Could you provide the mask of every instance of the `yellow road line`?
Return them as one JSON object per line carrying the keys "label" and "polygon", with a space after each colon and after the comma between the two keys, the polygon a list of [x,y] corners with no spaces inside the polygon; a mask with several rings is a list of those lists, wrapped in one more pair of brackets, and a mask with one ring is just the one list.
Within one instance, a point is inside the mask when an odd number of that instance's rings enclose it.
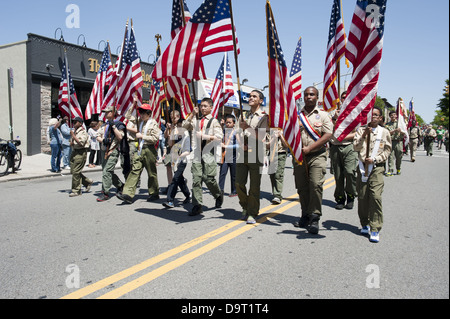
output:
{"label": "yellow road line", "polygon": [[[206,234],[192,240],[186,243],[145,261],[99,281],[95,283],[80,289],[61,298],[62,299],[78,299],[84,297],[130,276],[169,258],[201,243],[222,233],[240,224],[245,222],[241,220],[237,220],[223,226]],[[260,214],[264,213],[276,207],[277,206],[270,205],[260,210]],[[282,202],[287,202],[288,199],[296,198],[297,194],[295,194]]]}
{"label": "yellow road line", "polygon": [[[153,271],[100,297],[101,298],[117,298],[182,265],[189,261],[194,259],[251,229],[257,225],[263,223],[277,215],[299,204],[299,202],[295,201],[283,207],[270,205],[260,210],[260,215],[276,207],[280,209],[259,219],[255,225],[246,225],[212,242]],[[62,299],[78,299],[86,296],[148,268],[173,256],[195,246],[245,222],[241,220],[237,220],[230,223],[188,242],[143,262],[76,291],[61,298]],[[325,181],[324,190],[335,185],[334,177]],[[283,204],[299,195],[295,194],[282,201]],[[128,291],[131,287],[135,287]],[[332,181],[332,183],[326,184]]]}

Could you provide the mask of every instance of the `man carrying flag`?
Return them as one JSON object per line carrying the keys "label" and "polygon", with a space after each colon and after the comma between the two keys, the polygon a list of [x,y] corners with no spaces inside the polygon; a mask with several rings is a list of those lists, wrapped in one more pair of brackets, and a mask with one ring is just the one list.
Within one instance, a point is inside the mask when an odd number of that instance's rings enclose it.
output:
{"label": "man carrying flag", "polygon": [[420,128],[418,127],[413,104],[413,100],[411,100],[410,105],[409,115],[408,128],[409,141],[411,162],[415,162],[415,158],[416,152],[418,147],[419,139],[422,135]]}

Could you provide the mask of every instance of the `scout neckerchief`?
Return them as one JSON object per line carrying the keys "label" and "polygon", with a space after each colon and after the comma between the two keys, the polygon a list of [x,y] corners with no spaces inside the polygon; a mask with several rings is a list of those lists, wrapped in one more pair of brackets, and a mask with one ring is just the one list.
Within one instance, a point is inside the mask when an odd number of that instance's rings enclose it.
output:
{"label": "scout neckerchief", "polygon": [[[378,127],[376,128],[378,131],[373,151],[370,157],[374,159],[378,152],[382,137],[383,130],[382,130],[380,126],[376,126]],[[359,161],[359,167],[361,174],[363,183],[366,183],[373,169],[373,164],[369,164],[368,169],[369,173],[365,177],[365,167],[364,163],[360,160]],[[367,145],[368,148],[371,145]]]}
{"label": "scout neckerchief", "polygon": [[309,136],[315,141],[316,141],[321,138],[320,134],[315,130],[308,120],[304,112],[305,111],[303,111],[299,113],[299,116],[300,120]]}
{"label": "scout neckerchief", "polygon": [[[141,122],[140,125],[139,132],[140,132],[144,135],[142,136],[146,136],[149,128],[150,126],[150,124],[153,119],[149,119],[146,123],[144,130],[143,132],[142,130],[144,122]],[[142,138],[139,145],[138,154],[140,157],[144,144],[144,139]]]}

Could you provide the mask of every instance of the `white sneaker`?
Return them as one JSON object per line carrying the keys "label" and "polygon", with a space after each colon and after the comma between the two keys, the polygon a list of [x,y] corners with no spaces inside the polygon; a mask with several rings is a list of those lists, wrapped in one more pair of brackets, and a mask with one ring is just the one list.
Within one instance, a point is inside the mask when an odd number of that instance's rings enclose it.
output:
{"label": "white sneaker", "polygon": [[256,222],[255,218],[251,216],[249,216],[246,223],[249,224],[255,224]]}
{"label": "white sneaker", "polygon": [[371,232],[370,237],[370,242],[378,243],[380,239],[379,234],[379,232]]}
{"label": "white sneaker", "polygon": [[361,235],[367,236],[368,234],[369,236],[370,230],[370,226],[367,225],[367,226],[362,227],[361,232],[360,230]]}
{"label": "white sneaker", "polygon": [[281,199],[277,197],[274,197],[271,202],[273,203],[271,204],[277,205],[281,204]]}

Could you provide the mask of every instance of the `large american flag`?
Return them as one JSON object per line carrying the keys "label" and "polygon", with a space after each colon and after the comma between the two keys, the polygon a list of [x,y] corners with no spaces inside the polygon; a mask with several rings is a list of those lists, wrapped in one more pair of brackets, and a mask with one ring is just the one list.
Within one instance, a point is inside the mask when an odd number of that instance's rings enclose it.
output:
{"label": "large american flag", "polygon": [[224,106],[230,97],[234,96],[234,87],[232,78],[231,69],[227,53],[225,53],[224,58],[217,74],[211,95],[213,102],[212,116],[216,118],[218,117],[219,109]]}
{"label": "large american flag", "polygon": [[356,6],[348,38],[348,42],[346,48],[346,58],[352,63],[354,68],[351,82],[347,91],[347,97],[344,102],[339,116],[336,123],[334,135],[340,142],[359,125],[365,125],[368,121],[375,103],[378,89],[378,82],[382,55],[386,5],[387,0],[358,0]]}
{"label": "large american flag", "polygon": [[105,49],[102,58],[91,95],[85,112],[85,119],[91,119],[92,114],[100,114],[103,103],[105,87],[110,85],[111,83],[113,72],[113,68],[110,56],[109,43]]}
{"label": "large american flag", "polygon": [[330,111],[334,109],[339,101],[339,92],[336,84],[337,76],[337,68],[339,60],[345,55],[346,38],[341,11],[340,0],[333,0],[333,4],[330,22],[330,24],[326,60],[325,65],[323,102],[324,101],[323,107],[325,111]]}
{"label": "large american flag", "polygon": [[59,91],[58,102],[58,106],[60,110],[63,114],[68,116],[72,119],[76,117],[80,117],[83,118],[83,114],[79,103],[77,97],[68,63],[67,55],[65,53],[65,56],[62,68],[62,74]]}
{"label": "large american flag", "polygon": [[119,82],[117,94],[117,102],[116,104],[118,113],[122,115],[126,114],[127,110],[133,105],[133,95],[137,94],[138,101],[142,102],[142,87],[144,83],[143,80],[139,56],[137,50],[134,28],[131,28],[130,36],[127,49],[124,53],[123,60],[123,66]]}
{"label": "large american flag", "polygon": [[283,53],[277,32],[271,7],[268,1],[266,5],[268,39],[269,71],[269,89],[270,103],[269,110],[270,128],[279,128],[283,130],[283,135],[291,150],[293,155],[297,162],[302,162],[302,151],[301,134],[298,115],[296,107],[295,99]]}
{"label": "large american flag", "polygon": [[230,51],[234,50],[231,19],[231,13],[228,1],[222,0],[205,0],[200,7],[182,30],[177,34],[156,64],[151,78],[160,79],[172,76],[187,79],[201,80],[201,76],[202,57],[215,53]]}
{"label": "large american flag", "polygon": [[296,100],[300,99],[302,95],[302,43],[302,39],[300,36],[295,52],[292,66],[290,75],[290,79],[292,87],[294,91],[294,96]]}
{"label": "large american flag", "polygon": [[[183,7],[182,9],[182,4],[181,0],[173,0],[172,17],[171,36],[173,40],[176,36],[190,19],[191,19],[192,16],[187,5],[185,0],[183,0]],[[182,10],[183,8],[184,10],[184,15]],[[184,23],[183,21],[184,18]]]}

